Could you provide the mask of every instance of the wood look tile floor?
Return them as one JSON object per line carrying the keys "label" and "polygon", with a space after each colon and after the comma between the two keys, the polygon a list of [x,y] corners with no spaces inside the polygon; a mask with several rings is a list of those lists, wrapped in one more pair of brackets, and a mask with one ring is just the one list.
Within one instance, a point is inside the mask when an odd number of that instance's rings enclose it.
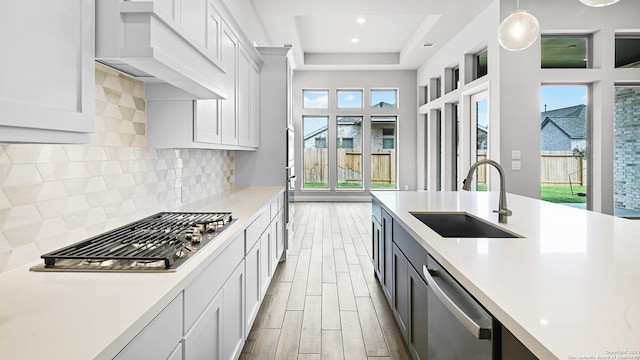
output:
{"label": "wood look tile floor", "polygon": [[301,360],[334,359],[411,359],[410,355],[382,290],[374,275],[374,270],[371,261],[371,203],[299,203],[295,205],[297,227],[287,260],[279,264],[239,359],[297,359]]}

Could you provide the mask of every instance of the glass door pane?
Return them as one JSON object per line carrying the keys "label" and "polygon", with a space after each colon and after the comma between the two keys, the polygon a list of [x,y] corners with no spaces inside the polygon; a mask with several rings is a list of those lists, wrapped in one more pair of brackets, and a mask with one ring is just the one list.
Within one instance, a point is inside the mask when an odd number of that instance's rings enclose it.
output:
{"label": "glass door pane", "polygon": [[[471,103],[473,111],[471,113],[472,142],[475,142],[474,151],[472,157],[472,163],[488,158],[489,140],[489,124],[488,101],[488,94],[487,91],[471,96]],[[488,178],[487,165],[478,167],[474,178],[476,186],[475,187],[477,191],[488,191]]]}
{"label": "glass door pane", "polygon": [[371,188],[388,188],[397,189],[396,178],[396,122],[397,118],[394,116],[371,116]]}
{"label": "glass door pane", "polygon": [[584,85],[564,86],[541,86],[541,199],[543,200],[579,208],[586,209],[587,184],[587,106],[586,101],[588,88]]}
{"label": "glass door pane", "polygon": [[303,123],[304,145],[303,154],[303,189],[318,188],[328,188],[328,150],[327,146],[328,126],[328,116],[303,116]]}
{"label": "glass door pane", "polygon": [[353,117],[337,116],[337,183],[338,188],[356,188],[360,189],[363,187],[362,180],[362,122],[363,118],[360,116]]}

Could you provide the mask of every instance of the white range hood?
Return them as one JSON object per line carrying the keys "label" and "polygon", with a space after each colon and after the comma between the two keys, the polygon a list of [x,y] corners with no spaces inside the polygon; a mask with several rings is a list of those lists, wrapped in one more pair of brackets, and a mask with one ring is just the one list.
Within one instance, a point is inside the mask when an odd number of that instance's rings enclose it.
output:
{"label": "white range hood", "polygon": [[222,99],[227,97],[222,88],[222,75],[224,71],[216,57],[218,52],[214,49],[207,49],[207,44],[197,44],[172,16],[161,9],[152,1],[96,0],[96,61],[116,69],[145,82],[145,98],[157,100]]}

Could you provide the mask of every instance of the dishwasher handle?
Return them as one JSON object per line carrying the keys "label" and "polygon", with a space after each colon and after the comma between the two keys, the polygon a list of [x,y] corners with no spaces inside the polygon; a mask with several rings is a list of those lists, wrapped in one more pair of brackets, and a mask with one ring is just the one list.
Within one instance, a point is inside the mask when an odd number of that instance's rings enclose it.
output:
{"label": "dishwasher handle", "polygon": [[438,277],[438,270],[429,270],[426,265],[423,265],[423,272],[426,280],[429,286],[440,301],[447,309],[451,314],[455,316],[462,325],[478,339],[491,339],[491,332],[492,328],[491,323],[491,319],[479,319],[483,324],[478,323],[478,321],[474,320],[457,305],[452,299],[447,296],[434,278],[434,277]]}

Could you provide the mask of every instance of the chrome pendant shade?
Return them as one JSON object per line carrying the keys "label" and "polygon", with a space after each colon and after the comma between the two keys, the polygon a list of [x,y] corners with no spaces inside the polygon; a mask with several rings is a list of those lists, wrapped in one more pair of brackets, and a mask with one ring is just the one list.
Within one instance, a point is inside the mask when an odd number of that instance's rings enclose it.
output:
{"label": "chrome pendant shade", "polygon": [[517,9],[501,22],[498,28],[498,41],[503,48],[510,51],[518,51],[526,49],[536,41],[540,33],[540,26],[536,17],[528,13],[524,10]]}
{"label": "chrome pendant shade", "polygon": [[593,7],[602,7],[611,5],[616,3],[621,0],[579,0],[584,4]]}

